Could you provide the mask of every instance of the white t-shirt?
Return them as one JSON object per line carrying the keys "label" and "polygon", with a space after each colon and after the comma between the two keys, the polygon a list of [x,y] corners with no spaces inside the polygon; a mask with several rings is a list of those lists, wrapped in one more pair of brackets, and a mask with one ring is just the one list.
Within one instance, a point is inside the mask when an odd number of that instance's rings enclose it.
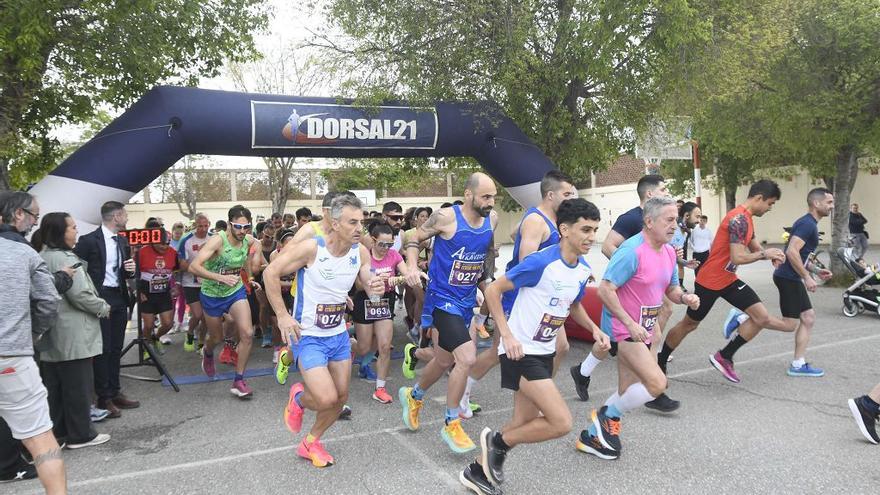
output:
{"label": "white t-shirt", "polygon": [[713,240],[714,235],[712,230],[708,228],[702,228],[699,224],[691,230],[690,245],[692,252],[697,253],[701,253],[709,251]]}
{"label": "white t-shirt", "polygon": [[[194,231],[188,233],[182,237],[179,243],[178,258],[191,263],[194,259],[203,245],[208,241],[210,236],[206,235],[203,239],[195,236]],[[181,284],[185,287],[201,287],[201,281],[191,273],[187,271],[183,273]]]}

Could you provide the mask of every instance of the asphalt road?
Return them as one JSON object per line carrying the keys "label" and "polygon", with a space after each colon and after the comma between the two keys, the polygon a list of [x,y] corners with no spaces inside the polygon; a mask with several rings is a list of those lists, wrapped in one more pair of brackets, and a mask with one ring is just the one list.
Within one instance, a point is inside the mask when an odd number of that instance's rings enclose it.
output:
{"label": "asphalt road", "polygon": [[[624,416],[621,437],[624,447],[619,461],[603,461],[574,450],[576,434],[586,426],[590,409],[603,401],[617,384],[614,361],[603,363],[594,374],[591,401],[578,402],[566,367],[556,380],[575,417],[575,430],[563,438],[542,444],[516,447],[507,458],[505,493],[878,493],[880,448],[864,442],[846,407],[846,399],[864,393],[880,379],[876,364],[880,341],[880,317],[871,313],[848,319],[841,314],[841,290],[820,288],[812,300],[819,316],[807,360],[828,372],[824,378],[791,378],[785,372],[793,350],[793,336],[766,330],[737,354],[736,364],[743,383],[731,384],[709,365],[707,356],[723,345],[721,325],[729,306],[720,300],[700,328],[678,349],[670,366],[670,396],[684,402],[679,412],[665,416],[642,408]],[[434,494],[467,493],[458,483],[458,473],[473,456],[452,454],[440,438],[445,386],[443,379],[429,391],[421,431],[412,434],[402,426],[399,403],[384,406],[370,399],[372,385],[353,377],[351,389],[352,420],[336,423],[323,439],[338,465],[319,470],[293,453],[298,439],[285,429],[281,420],[288,388],[277,385],[270,375],[248,380],[255,392],[253,400],[242,402],[228,393],[229,381],[183,386],[179,394],[160,384],[123,379],[126,393],[142,401],[142,407],[97,425],[113,439],[105,445],[64,453],[72,494],[134,494],[415,493]],[[475,399],[485,411],[464,424],[474,440],[483,426],[499,427],[510,417],[512,393],[501,390],[496,368],[475,389]],[[754,287],[773,313],[778,311],[778,296],[770,278],[769,263],[743,267],[740,276]],[[164,358],[175,376],[200,375],[198,356],[182,352],[180,333]],[[0,493],[36,493],[40,488],[36,480],[0,486]],[[565,366],[576,364],[589,352],[589,345],[574,341]],[[271,351],[258,348],[252,360],[252,368],[271,367]],[[388,386],[391,392],[406,383],[395,360]],[[600,275],[605,264],[597,248],[589,257]],[[395,341],[402,350],[404,339],[402,323]],[[684,308],[676,308],[672,324],[681,317]],[[306,428],[314,416],[307,412]]]}

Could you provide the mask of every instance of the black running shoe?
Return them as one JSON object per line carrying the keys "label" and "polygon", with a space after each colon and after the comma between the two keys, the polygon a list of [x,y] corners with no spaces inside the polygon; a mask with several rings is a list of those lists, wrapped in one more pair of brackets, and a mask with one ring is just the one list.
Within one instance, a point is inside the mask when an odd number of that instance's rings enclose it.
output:
{"label": "black running shoe", "polygon": [[459,474],[459,479],[462,484],[476,494],[485,495],[502,495],[502,489],[493,485],[486,478],[482,468],[477,463],[471,463]]}
{"label": "black running shoe", "polygon": [[0,483],[6,483],[37,478],[37,471],[34,465],[21,461],[17,467],[4,473],[0,473]]}
{"label": "black running shoe", "polygon": [[506,458],[507,451],[496,447],[493,441],[496,433],[487,427],[482,430],[480,437],[482,470],[488,480],[495,485],[499,485],[504,482],[503,465]]}
{"label": "black running shoe", "polygon": [[645,406],[650,409],[666,413],[672,412],[680,408],[681,402],[670,398],[664,393],[655,399],[646,403]]}
{"label": "black running shoe", "polygon": [[584,377],[580,372],[580,365],[575,365],[570,368],[570,373],[574,381],[577,394],[581,401],[589,401],[589,388],[591,377]]}
{"label": "black running shoe", "polygon": [[347,404],[345,404],[339,414],[338,419],[341,420],[346,420],[350,419],[352,415],[352,411],[351,407]]}
{"label": "black running shoe", "polygon": [[880,443],[880,438],[876,430],[876,424],[878,420],[878,415],[871,412],[864,404],[864,397],[857,398],[848,400],[849,408],[855,420],[860,431],[868,441],[874,444]]}
{"label": "black running shoe", "polygon": [[590,435],[588,430],[583,430],[576,442],[576,448],[580,451],[593,455],[605,460],[615,460],[619,458],[619,453],[605,447],[598,438],[598,437]]}
{"label": "black running shoe", "polygon": [[603,406],[598,412],[594,409],[591,414],[592,420],[597,429],[598,437],[602,444],[607,448],[617,452],[621,451],[621,443],[619,438],[620,428],[620,418],[616,417],[607,416],[607,406]]}

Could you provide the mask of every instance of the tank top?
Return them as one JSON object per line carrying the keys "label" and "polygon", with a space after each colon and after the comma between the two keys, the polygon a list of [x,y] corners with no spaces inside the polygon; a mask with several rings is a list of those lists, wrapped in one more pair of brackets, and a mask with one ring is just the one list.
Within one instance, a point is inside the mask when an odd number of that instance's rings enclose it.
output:
{"label": "tank top", "polygon": [[[520,261],[521,230],[522,224],[529,215],[533,213],[540,215],[548,226],[550,234],[546,240],[540,243],[536,252],[545,248],[559,243],[560,237],[557,227],[553,222],[536,207],[530,207],[524,214],[517,230],[514,242],[513,254],[512,258],[506,267],[506,271],[509,271],[518,265]],[[505,313],[510,313],[519,290],[520,289],[513,289],[502,294],[502,307]]]}
{"label": "tank top", "polygon": [[[460,308],[474,308],[476,301],[476,287],[481,275],[486,254],[493,235],[490,217],[484,218],[481,226],[472,228],[462,214],[459,205],[452,205],[456,220],[456,231],[452,238],[446,240],[440,236],[434,236],[433,255],[428,271],[429,277],[426,300],[426,307],[430,298],[433,307],[442,309],[446,306]],[[425,308],[428,312],[434,308]]]}
{"label": "tank top", "polygon": [[[226,275],[235,275],[240,276],[242,269],[245,265],[249,250],[247,236],[242,241],[242,245],[236,248],[229,243],[226,231],[218,233],[223,242],[222,250],[214,257],[205,262],[205,268],[211,272]],[[209,279],[202,279],[201,292],[206,296],[218,298],[227,297],[233,294],[243,286],[241,279],[236,285],[231,287]]]}
{"label": "tank top", "polygon": [[300,324],[302,329],[301,334],[305,336],[328,337],[337,335],[346,331],[345,319],[346,299],[358,275],[361,265],[360,244],[353,244],[350,250],[340,257],[333,256],[327,248],[325,237],[316,237],[317,249],[313,265],[298,270],[295,283],[296,291],[293,316]]}

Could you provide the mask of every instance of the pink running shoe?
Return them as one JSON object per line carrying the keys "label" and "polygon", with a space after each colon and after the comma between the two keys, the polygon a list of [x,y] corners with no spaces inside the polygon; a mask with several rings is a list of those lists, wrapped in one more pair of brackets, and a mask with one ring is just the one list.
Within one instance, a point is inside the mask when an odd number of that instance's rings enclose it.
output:
{"label": "pink running shoe", "polygon": [[301,457],[310,460],[315,467],[326,467],[334,464],[334,458],[328,453],[327,453],[320,441],[316,440],[310,444],[307,444],[304,438],[297,450],[297,454]]}
{"label": "pink running shoe", "polygon": [[235,380],[230,391],[234,395],[241,399],[249,399],[252,395],[252,391],[244,380]]}
{"label": "pink running shoe", "polygon": [[214,378],[216,372],[215,368],[213,355],[210,356],[205,353],[202,358],[202,369],[205,374],[209,377]]}
{"label": "pink running shoe", "polygon": [[289,394],[289,400],[284,412],[284,419],[287,429],[293,433],[298,433],[301,431],[304,411],[296,402],[295,398],[296,394],[304,391],[304,387],[302,383],[296,383],[291,388]]}
{"label": "pink running shoe", "polygon": [[740,379],[734,369],[733,363],[721,356],[720,351],[709,357],[710,363],[728,380],[734,383],[740,383]]}

